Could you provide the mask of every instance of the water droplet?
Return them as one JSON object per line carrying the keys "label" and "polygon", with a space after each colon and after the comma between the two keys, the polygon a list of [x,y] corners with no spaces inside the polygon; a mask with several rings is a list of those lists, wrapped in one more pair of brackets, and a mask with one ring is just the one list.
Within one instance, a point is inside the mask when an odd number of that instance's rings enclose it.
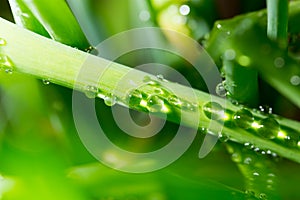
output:
{"label": "water droplet", "polygon": [[234,60],[236,56],[236,54],[235,50],[231,49],[229,49],[225,51],[224,55],[224,59],[229,60]]}
{"label": "water droplet", "polygon": [[163,75],[162,74],[158,74],[156,77],[158,80],[163,81],[165,80]]}
{"label": "water droplet", "polygon": [[12,69],[5,69],[5,73],[10,75],[14,72],[13,71]]}
{"label": "water droplet", "polygon": [[221,29],[222,27],[222,25],[221,24],[217,24],[216,28],[217,26],[217,29]]}
{"label": "water droplet", "polygon": [[168,97],[168,102],[173,105],[178,106],[180,106],[182,103],[180,99],[175,95],[172,95]]}
{"label": "water droplet", "polygon": [[147,107],[150,112],[168,112],[168,109],[165,104],[163,99],[160,96],[156,95],[151,95],[147,100]]}
{"label": "water droplet", "polygon": [[246,189],[245,194],[250,197],[255,197],[255,192],[251,190],[247,190]]}
{"label": "water droplet", "polygon": [[287,134],[286,137],[284,138],[285,144],[286,142],[288,146],[292,147],[296,147],[298,145],[299,137],[299,133],[297,132],[290,131],[288,136]]}
{"label": "water droplet", "polygon": [[296,86],[300,85],[300,77],[297,75],[295,75],[290,78],[290,83],[295,86]]}
{"label": "water droplet", "polygon": [[107,106],[112,106],[116,104],[117,102],[117,97],[112,94],[108,94],[110,95],[107,95],[104,97],[104,101]]}
{"label": "water droplet", "polygon": [[254,118],[251,112],[248,110],[244,108],[239,110],[234,114],[234,121],[235,123],[238,127],[246,129],[251,127],[252,123],[254,122]]}
{"label": "water droplet", "polygon": [[226,142],[230,139],[227,135],[223,134],[220,133],[219,136],[219,141],[224,142]]}
{"label": "water droplet", "polygon": [[88,85],[87,87],[86,85],[85,91],[85,95],[89,98],[95,98],[97,96],[98,92],[98,91],[97,87]]}
{"label": "water droplet", "polygon": [[251,164],[252,160],[252,158],[248,157],[246,158],[245,158],[243,163],[247,165]]}
{"label": "water droplet", "polygon": [[8,56],[4,55],[0,55],[0,69],[3,69],[6,73],[11,74],[13,73],[14,69],[14,65],[10,58]]}
{"label": "water droplet", "polygon": [[148,21],[149,20],[151,16],[149,12],[150,11],[144,10],[142,10],[139,14],[139,19],[144,22]]}
{"label": "water droplet", "polygon": [[181,106],[182,109],[188,111],[196,111],[198,106],[197,104],[186,101],[182,101]]}
{"label": "water droplet", "polygon": [[0,46],[5,46],[6,44],[6,40],[5,40],[2,38],[0,38]]}
{"label": "water droplet", "polygon": [[203,111],[207,118],[214,120],[219,120],[223,118],[224,118],[225,114],[223,107],[218,103],[214,102],[210,102],[206,103],[203,107]]}
{"label": "water droplet", "polygon": [[144,99],[144,95],[143,94],[140,90],[136,89],[131,90],[128,94],[126,99],[130,107],[137,107],[142,106],[140,107],[145,107],[147,106],[147,102],[142,99]]}
{"label": "water droplet", "polygon": [[231,156],[232,160],[237,163],[240,163],[242,161],[242,157],[241,154],[237,153],[233,153]]}
{"label": "water droplet", "polygon": [[274,61],[274,66],[278,68],[280,68],[284,67],[285,63],[285,60],[281,57],[277,57]]}
{"label": "water droplet", "polygon": [[259,110],[264,113],[268,114],[272,114],[273,112],[273,111],[272,107],[271,107],[267,105],[261,105],[260,107],[259,105]]}
{"label": "water droplet", "polygon": [[44,85],[49,85],[50,83],[50,79],[46,78],[48,79],[44,79],[42,80]]}
{"label": "water droplet", "polygon": [[179,9],[180,14],[185,16],[189,14],[190,12],[190,7],[187,5],[181,5]]}
{"label": "water droplet", "polygon": [[244,143],[244,145],[245,147],[250,149],[251,145],[251,143],[248,142]]}
{"label": "water droplet", "polygon": [[265,193],[261,193],[259,196],[259,199],[266,200],[267,199],[267,195]]}
{"label": "water droplet", "polygon": [[229,31],[227,31],[226,34],[229,35],[232,33]]}
{"label": "water droplet", "polygon": [[261,175],[257,172],[255,172],[254,171],[253,176],[259,176]]}
{"label": "water droplet", "polygon": [[148,76],[146,76],[143,78],[143,82],[149,84],[147,85],[151,85],[155,86],[156,85],[157,86],[161,84],[157,81],[150,78],[152,77]]}
{"label": "water droplet", "polygon": [[221,97],[225,97],[227,93],[227,92],[223,83],[219,83],[216,87],[216,94]]}
{"label": "water droplet", "polygon": [[98,55],[99,53],[96,47],[92,46],[90,46],[83,51],[86,51],[88,53],[95,55]]}
{"label": "water droplet", "polygon": [[254,148],[254,152],[259,152],[260,150],[260,148],[256,147]]}
{"label": "water droplet", "polygon": [[258,133],[265,138],[273,139],[277,136],[279,131],[280,131],[280,127],[279,123],[273,118],[269,117],[264,119],[260,121],[261,126],[258,130]]}

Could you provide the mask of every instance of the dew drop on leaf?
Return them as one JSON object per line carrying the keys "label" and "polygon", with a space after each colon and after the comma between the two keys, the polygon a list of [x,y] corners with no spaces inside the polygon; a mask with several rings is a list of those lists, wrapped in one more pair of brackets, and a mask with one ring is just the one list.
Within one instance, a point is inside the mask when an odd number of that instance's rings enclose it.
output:
{"label": "dew drop on leaf", "polygon": [[134,107],[138,106],[140,105],[142,100],[143,100],[143,96],[141,91],[136,89],[134,89],[130,91],[127,96],[127,101],[129,105],[129,106]]}
{"label": "dew drop on leaf", "polygon": [[115,95],[111,94],[107,95],[104,97],[104,103],[108,106],[112,106],[116,104],[117,102],[117,97]]}
{"label": "dew drop on leaf", "polygon": [[157,77],[157,79],[162,80],[164,79],[163,75],[159,74],[155,77]]}
{"label": "dew drop on leaf", "polygon": [[258,130],[258,132],[262,137],[270,139],[274,139],[278,134],[279,130],[280,132],[280,127],[279,123],[273,118],[269,117],[260,121],[261,126]]}
{"label": "dew drop on leaf", "polygon": [[247,165],[251,164],[252,160],[252,158],[250,157],[246,157],[243,162],[243,163]]}
{"label": "dew drop on leaf", "polygon": [[206,103],[203,107],[203,111],[206,117],[213,120],[219,120],[223,118],[224,118],[225,114],[223,107],[218,103],[214,102],[210,102]]}
{"label": "dew drop on leaf", "polygon": [[143,82],[148,84],[149,85],[157,86],[161,84],[157,81],[150,78],[152,77],[148,76],[146,76],[143,78]]}
{"label": "dew drop on leaf", "polygon": [[49,85],[50,83],[50,79],[44,79],[42,80],[44,85]]}
{"label": "dew drop on leaf", "polygon": [[246,129],[251,127],[252,123],[254,122],[254,118],[251,112],[248,110],[244,108],[243,108],[239,110],[234,114],[234,122],[238,127]]}
{"label": "dew drop on leaf", "polygon": [[172,95],[168,97],[168,101],[171,105],[180,106],[182,103],[180,99],[175,95]]}
{"label": "dew drop on leaf", "polygon": [[224,134],[219,134],[219,141],[223,142],[227,142],[230,138],[228,136]]}
{"label": "dew drop on leaf", "polygon": [[240,153],[233,153],[231,156],[232,160],[237,163],[240,163],[242,161],[242,157]]}
{"label": "dew drop on leaf", "polygon": [[160,96],[156,95],[151,95],[147,100],[147,107],[150,112],[168,112],[168,109],[165,104],[163,99]]}
{"label": "dew drop on leaf", "polygon": [[84,51],[93,55],[98,55],[99,53],[96,47],[92,46],[89,46],[89,47],[84,50]]}
{"label": "dew drop on leaf", "polygon": [[98,91],[97,87],[88,85],[87,87],[86,85],[85,91],[85,95],[89,98],[95,98],[97,96],[98,92]]}
{"label": "dew drop on leaf", "polygon": [[216,87],[216,94],[221,97],[225,97],[227,92],[223,83],[219,83]]}
{"label": "dew drop on leaf", "polygon": [[8,56],[4,55],[1,55],[0,53],[0,69],[2,69],[8,74],[12,74],[14,70],[14,65],[10,58]]}

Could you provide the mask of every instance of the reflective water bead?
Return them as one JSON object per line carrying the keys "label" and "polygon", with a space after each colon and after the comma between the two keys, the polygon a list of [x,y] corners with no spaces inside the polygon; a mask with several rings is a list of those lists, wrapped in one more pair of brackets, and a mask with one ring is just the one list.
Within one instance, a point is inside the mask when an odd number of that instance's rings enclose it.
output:
{"label": "reflective water bead", "polygon": [[227,135],[223,134],[220,133],[219,136],[219,141],[224,142],[226,142],[230,139]]}
{"label": "reflective water bead", "polygon": [[104,101],[107,106],[111,106],[115,105],[117,101],[117,97],[115,95],[111,94],[108,95],[104,97]]}
{"label": "reflective water bead", "polygon": [[258,133],[265,138],[272,139],[273,139],[277,136],[279,131],[280,131],[280,127],[279,123],[273,118],[269,117],[264,119],[260,121],[261,126],[258,130]]}
{"label": "reflective water bead", "polygon": [[180,99],[175,95],[172,95],[168,97],[168,102],[173,105],[178,106],[180,106],[182,103]]}
{"label": "reflective water bead", "polygon": [[260,107],[259,105],[259,110],[264,113],[268,114],[272,114],[273,112],[273,111],[272,107],[271,107],[267,105],[261,105]]}
{"label": "reflective water bead", "polygon": [[242,161],[242,157],[241,154],[237,153],[233,153],[231,156],[232,160],[237,163],[240,163]]}
{"label": "reflective water bead", "polygon": [[216,87],[216,94],[221,97],[225,97],[227,92],[223,83],[219,83]]}
{"label": "reflective water bead", "polygon": [[248,165],[252,162],[252,158],[248,157],[244,159],[243,163],[247,165]]}
{"label": "reflective water bead", "polygon": [[165,77],[161,74],[158,74],[156,77],[157,79],[161,81],[165,81],[166,83],[166,79],[163,78]]}
{"label": "reflective water bead", "polygon": [[0,46],[5,46],[6,44],[6,40],[5,40],[2,38],[0,38]]}
{"label": "reflective water bead", "polygon": [[50,79],[44,79],[42,80],[44,85],[49,85],[50,83]]}
{"label": "reflective water bead", "polygon": [[157,81],[152,79],[151,78],[150,76],[146,76],[143,78],[143,82],[148,84],[149,85],[154,85],[152,86],[156,85],[160,85],[161,84]]}
{"label": "reflective water bead", "polygon": [[207,118],[214,120],[219,120],[223,118],[224,118],[225,114],[223,107],[218,103],[216,102],[210,102],[206,103],[203,107],[203,111]]}
{"label": "reflective water bead", "polygon": [[89,98],[95,98],[97,96],[98,92],[98,91],[97,87],[88,85],[87,87],[86,85],[85,91],[85,95]]}
{"label": "reflective water bead", "polygon": [[14,69],[14,65],[10,58],[8,56],[4,55],[0,55],[0,69],[3,69],[6,73],[11,74],[13,73]]}
{"label": "reflective water bead", "polygon": [[259,199],[264,200],[268,199],[267,198],[267,195],[265,193],[261,193],[259,196]]}
{"label": "reflective water bead", "polygon": [[181,108],[184,110],[191,111],[195,111],[197,109],[197,105],[186,101],[182,101]]}
{"label": "reflective water bead", "polygon": [[135,107],[133,106],[138,106],[140,105],[142,100],[143,100],[143,96],[141,91],[136,89],[135,89],[131,91],[130,91],[127,96],[127,102],[130,106]]}
{"label": "reflective water bead", "polygon": [[90,46],[83,51],[86,51],[88,53],[95,55],[98,55],[99,53],[96,47],[92,46]]}
{"label": "reflective water bead", "polygon": [[150,112],[168,112],[168,111],[167,107],[166,107],[163,99],[157,95],[151,95],[147,100],[147,107]]}
{"label": "reflective water bead", "polygon": [[251,112],[248,110],[244,108],[239,110],[234,114],[234,121],[235,123],[238,127],[246,129],[251,127],[252,123],[254,122],[254,118]]}

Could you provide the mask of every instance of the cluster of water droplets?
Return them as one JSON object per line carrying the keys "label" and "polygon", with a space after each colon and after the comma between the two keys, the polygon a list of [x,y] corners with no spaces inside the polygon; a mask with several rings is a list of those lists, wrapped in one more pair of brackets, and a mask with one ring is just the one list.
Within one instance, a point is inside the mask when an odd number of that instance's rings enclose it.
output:
{"label": "cluster of water droplets", "polygon": [[[232,114],[224,109],[219,103],[215,102],[209,102],[203,105],[202,110],[206,117],[212,120],[220,120],[225,122],[229,121],[234,123],[230,123],[230,124],[245,130],[252,132],[261,137],[272,140],[277,143],[284,143],[292,147],[299,147],[299,139],[300,134],[295,130],[288,130],[287,131],[285,127],[281,127],[277,120],[275,115],[272,114],[272,108],[268,107],[261,106],[259,107],[260,111],[255,110],[251,111],[246,108],[241,108]],[[255,117],[252,112],[258,112],[265,117],[261,118]]]}
{"label": "cluster of water droplets", "polygon": [[10,58],[6,55],[2,53],[1,48],[7,45],[7,43],[5,39],[1,38],[0,39],[0,70],[2,70],[6,72],[8,74],[12,74],[14,70],[14,64]]}
{"label": "cluster of water droplets", "polygon": [[[177,97],[173,92],[166,88],[162,86],[162,82],[169,82],[161,75],[157,75],[155,80],[149,76],[145,76],[143,80],[144,84],[138,88],[129,91],[126,97],[126,101],[130,108],[135,108],[140,110],[152,112],[169,113],[174,111],[174,109],[182,109],[186,111],[195,111],[199,105],[195,102],[190,102],[184,99]],[[147,90],[147,93],[143,92]]]}

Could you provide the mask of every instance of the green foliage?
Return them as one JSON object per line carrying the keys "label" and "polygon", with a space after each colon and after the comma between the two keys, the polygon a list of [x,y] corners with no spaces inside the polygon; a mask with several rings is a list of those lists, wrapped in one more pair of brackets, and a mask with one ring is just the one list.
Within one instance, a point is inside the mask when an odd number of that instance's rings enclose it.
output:
{"label": "green foliage", "polygon": [[[74,200],[97,199],[156,199],[160,200],[173,199],[282,199],[296,199],[300,197],[295,187],[298,183],[298,171],[300,160],[299,139],[299,121],[300,78],[298,53],[300,2],[290,3],[288,31],[289,35],[288,53],[285,48],[287,37],[287,7],[281,8],[278,3],[287,1],[268,1],[268,9],[275,11],[268,16],[265,10],[237,16],[231,19],[215,21],[218,17],[218,8],[210,1],[187,1],[186,4],[190,6],[191,14],[186,16],[171,12],[172,8],[179,8],[183,3],[179,1],[131,1],[82,1],[68,0],[80,22],[87,23],[89,39],[95,42],[122,30],[149,25],[168,26],[198,39],[203,36],[203,45],[224,74],[224,80],[219,89],[224,90],[229,100],[240,105],[233,105],[227,99],[225,106],[220,98],[215,98],[218,103],[208,104],[209,94],[195,90],[205,115],[200,117],[201,125],[206,128],[211,119],[216,123],[225,123],[219,142],[211,154],[204,159],[198,160],[199,145],[203,140],[206,133],[219,134],[207,129],[200,130],[193,144],[184,156],[170,166],[157,172],[139,175],[126,174],[109,169],[96,161],[87,151],[77,136],[72,116],[72,91],[49,83],[53,82],[66,87],[72,87],[76,70],[72,65],[78,65],[85,58],[86,54],[42,38],[9,25],[1,19],[0,26],[7,27],[0,34],[7,33],[9,29],[14,31],[8,38],[11,43],[16,42],[0,49],[1,68],[10,74],[7,70],[8,61],[1,54],[13,57],[16,71],[29,74],[44,80],[44,84],[36,79],[16,73],[9,75],[1,72],[0,77],[0,196],[5,200],[30,199],[70,199]],[[31,0],[9,0],[15,21],[18,25],[64,44],[83,50],[89,49],[90,45],[66,2],[62,0],[47,1]],[[103,121],[111,139],[129,150],[138,151],[160,147],[173,136],[171,131],[177,129],[178,116],[169,116],[170,120],[163,131],[163,136],[144,142],[119,136],[126,134],[115,127],[110,109],[101,100],[96,100],[96,107],[104,117]],[[110,72],[118,77],[106,76],[104,83],[108,89],[129,69],[114,63]],[[195,77],[186,64],[178,59],[168,60],[176,69],[185,73],[191,83],[199,83],[199,77]],[[156,87],[163,89],[165,82],[154,87],[147,86],[141,89],[142,95],[136,95],[137,91],[131,97],[132,102],[141,101],[138,97],[148,97]],[[164,102],[172,110],[175,104],[168,102],[169,91],[163,90],[164,95],[158,96],[157,102]],[[151,15],[147,22],[141,23],[139,19],[140,9],[149,9]],[[127,63],[133,63],[144,58],[138,54],[119,59]],[[277,115],[270,115],[268,107],[261,107],[265,112],[258,112],[251,109],[263,104],[271,105]],[[187,23],[177,24],[166,24],[170,19],[183,16]],[[148,108],[137,106],[133,103],[128,105],[133,109],[149,112]],[[34,50],[27,52],[20,51],[28,49],[18,44],[32,44]],[[46,62],[41,67],[39,59],[52,58],[51,63]],[[167,60],[153,52],[153,60]],[[83,10],[90,14],[80,15],[79,5],[84,5]],[[176,84],[168,83],[175,89],[184,89]],[[223,107],[227,107],[225,113],[228,119],[223,118]],[[63,68],[55,65],[63,65],[71,68]],[[282,21],[277,28],[273,25]],[[137,77],[145,74],[136,72]],[[179,45],[181,41],[171,41]],[[143,115],[135,113],[143,120]],[[242,6],[239,10],[248,10]],[[184,99],[189,99],[190,93]],[[120,45],[127,45],[126,41]]]}

